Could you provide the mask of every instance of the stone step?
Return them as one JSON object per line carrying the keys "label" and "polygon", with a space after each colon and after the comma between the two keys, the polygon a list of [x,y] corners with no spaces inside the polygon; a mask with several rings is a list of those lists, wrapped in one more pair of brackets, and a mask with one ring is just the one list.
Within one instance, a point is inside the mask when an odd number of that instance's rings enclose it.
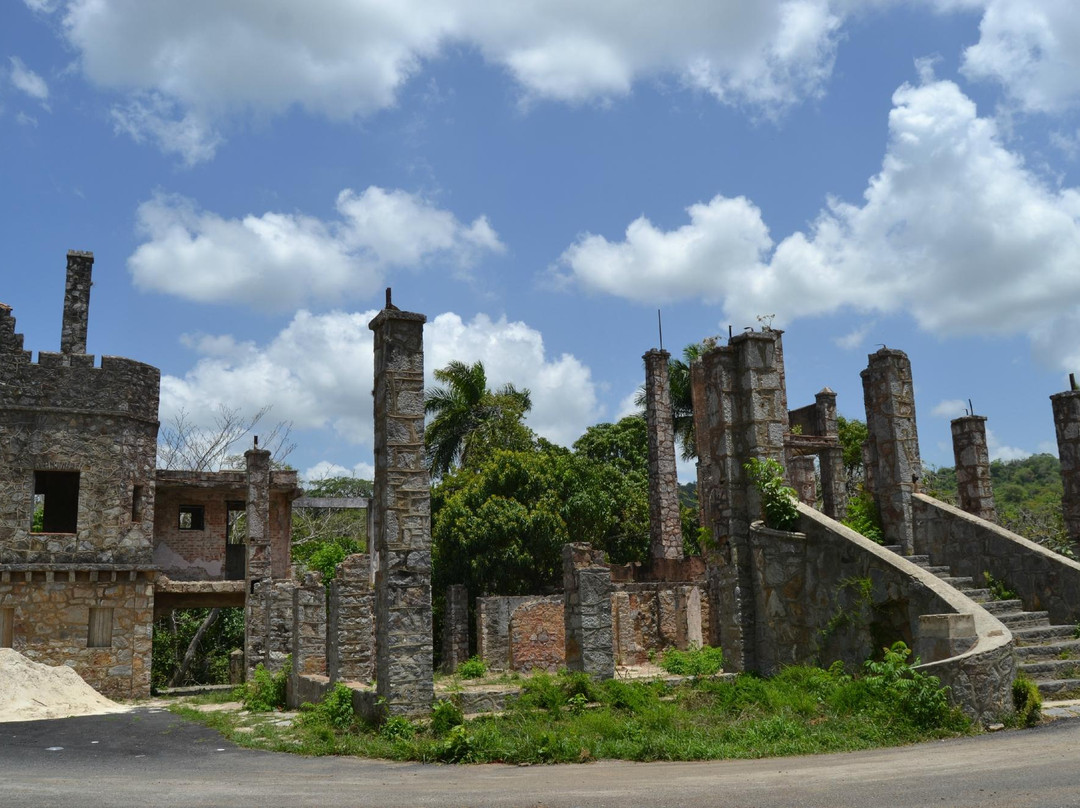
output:
{"label": "stone step", "polygon": [[1071,679],[1060,679],[1036,680],[1036,684],[1040,692],[1044,699],[1051,699],[1058,700],[1068,696],[1074,696],[1080,693],[1080,678],[1075,678]]}
{"label": "stone step", "polygon": [[1018,647],[1025,647],[1065,640],[1075,639],[1076,625],[1050,625],[1048,626],[1009,627]]}
{"label": "stone step", "polygon": [[1045,627],[1049,627],[1048,612],[1044,611],[1031,612],[1021,611],[1017,611],[1012,613],[998,614],[994,615],[997,619],[1010,628]]}
{"label": "stone step", "polygon": [[902,546],[894,544],[892,545],[883,545],[883,549],[889,550],[897,554],[901,554],[902,550]]}
{"label": "stone step", "polygon": [[1019,664],[1017,668],[1032,678],[1039,680],[1062,679],[1071,679],[1080,677],[1080,660],[1074,659],[1052,659],[1050,660],[1026,661]]}
{"label": "stone step", "polygon": [[1043,642],[1038,644],[1024,645],[1017,644],[1014,648],[1014,652],[1019,661],[1025,662],[1041,660],[1070,659],[1080,666],[1080,639],[1067,639],[1056,642]]}
{"label": "stone step", "polygon": [[950,576],[939,576],[942,581],[962,591],[967,588],[974,588],[974,580],[969,576],[960,576],[956,577]]}
{"label": "stone step", "polygon": [[962,587],[957,587],[965,596],[979,603],[984,603],[992,600],[992,595],[989,589],[982,588],[980,589],[966,589]]}
{"label": "stone step", "polygon": [[929,556],[925,554],[917,554],[906,557],[908,561],[919,566],[925,566],[929,565]]}
{"label": "stone step", "polygon": [[1018,599],[1010,599],[1008,600],[990,600],[982,604],[983,608],[995,615],[1008,614],[1023,610],[1023,603]]}
{"label": "stone step", "polygon": [[919,565],[928,571],[940,577],[944,578],[951,575],[951,567],[938,565]]}

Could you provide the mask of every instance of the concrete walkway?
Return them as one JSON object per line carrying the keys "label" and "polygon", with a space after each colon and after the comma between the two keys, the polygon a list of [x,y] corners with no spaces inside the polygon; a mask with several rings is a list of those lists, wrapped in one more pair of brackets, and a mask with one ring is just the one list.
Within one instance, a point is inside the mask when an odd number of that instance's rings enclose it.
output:
{"label": "concrete walkway", "polygon": [[923,806],[1080,806],[1080,719],[1057,720],[1033,730],[1004,732],[894,749],[810,757],[700,763],[637,763],[609,762],[572,766],[448,766],[388,763],[346,758],[309,758],[239,749],[215,732],[155,708],[141,708],[130,713],[46,721],[0,724],[0,805],[26,808],[130,806],[411,806],[684,806],[758,808],[888,805],[892,808]]}

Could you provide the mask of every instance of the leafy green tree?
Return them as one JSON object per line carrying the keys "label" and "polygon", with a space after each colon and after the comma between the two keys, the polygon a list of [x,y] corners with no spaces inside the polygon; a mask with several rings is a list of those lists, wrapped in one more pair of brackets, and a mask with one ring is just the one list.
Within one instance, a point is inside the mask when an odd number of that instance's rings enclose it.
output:
{"label": "leafy green tree", "polygon": [[[338,565],[349,555],[365,551],[367,544],[367,510],[313,507],[294,508],[292,527],[292,560],[303,563],[310,569],[321,571],[328,586]],[[373,486],[372,481],[350,476],[332,476],[308,483],[304,496],[319,498],[365,498],[372,496]]]}
{"label": "leafy green tree", "polygon": [[841,445],[843,461],[849,496],[855,496],[865,478],[863,463],[863,446],[868,437],[868,431],[866,423],[861,420],[838,415],[837,419],[839,440]]}
{"label": "leafy green tree", "polygon": [[468,365],[459,361],[452,361],[445,367],[434,372],[435,378],[444,385],[428,389],[425,393],[425,410],[430,419],[425,429],[425,449],[429,467],[435,476],[445,475],[456,465],[468,465],[476,455],[483,455],[495,449],[524,449],[533,442],[533,435],[521,421],[531,408],[531,396],[527,389],[518,389],[511,384],[505,384],[494,392],[488,389],[485,369],[481,361]]}

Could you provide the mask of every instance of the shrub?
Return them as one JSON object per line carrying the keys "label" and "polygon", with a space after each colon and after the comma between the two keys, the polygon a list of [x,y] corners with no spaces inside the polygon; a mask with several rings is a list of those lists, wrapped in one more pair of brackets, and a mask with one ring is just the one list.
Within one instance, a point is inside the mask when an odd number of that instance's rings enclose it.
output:
{"label": "shrub", "polygon": [[743,467],[751,481],[760,492],[762,508],[762,517],[767,527],[777,530],[791,531],[797,527],[799,520],[796,495],[793,489],[784,485],[783,477],[784,471],[782,466],[773,459],[762,460],[757,458],[751,458]]}
{"label": "shrub", "polygon": [[884,544],[884,537],[879,512],[872,496],[860,487],[859,492],[849,500],[843,524],[876,543]]}
{"label": "shrub", "polygon": [[1016,717],[1019,724],[1029,727],[1039,723],[1041,716],[1042,698],[1037,685],[1033,680],[1021,673],[1015,677],[1012,687],[1012,693]]}
{"label": "shrub", "polygon": [[437,736],[446,735],[450,730],[464,723],[464,716],[462,710],[450,700],[438,700],[432,708],[431,731]]}
{"label": "shrub", "polygon": [[708,646],[697,648],[692,648],[686,651],[681,651],[677,649],[667,649],[660,660],[660,667],[667,672],[675,675],[696,676],[705,676],[717,674],[723,668],[723,657],[721,649]]}
{"label": "shrub", "polygon": [[487,673],[487,666],[485,661],[478,656],[474,656],[457,666],[456,672],[461,678],[470,679],[482,678]]}
{"label": "shrub", "polygon": [[291,661],[287,659],[284,667],[276,673],[270,673],[261,662],[256,666],[251,679],[243,689],[243,704],[245,709],[255,712],[265,712],[284,708],[286,700],[287,669],[291,667]]}
{"label": "shrub", "polygon": [[413,738],[416,733],[416,728],[414,724],[403,716],[390,716],[383,723],[379,730],[379,734],[383,739],[391,741],[406,740]]}

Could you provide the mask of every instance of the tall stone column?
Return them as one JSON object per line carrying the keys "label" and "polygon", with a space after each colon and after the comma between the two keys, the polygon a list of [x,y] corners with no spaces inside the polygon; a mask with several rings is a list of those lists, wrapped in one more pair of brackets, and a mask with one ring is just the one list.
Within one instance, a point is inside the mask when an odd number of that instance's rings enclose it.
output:
{"label": "tall stone column", "polygon": [[732,338],[728,345],[705,352],[691,367],[698,455],[698,482],[703,524],[711,534],[708,571],[710,606],[710,643],[721,645],[729,671],[755,670],[755,621],[749,534],[750,523],[759,518],[761,505],[758,493],[748,482],[742,465],[751,457],[785,461],[784,438],[789,426],[784,376],[781,331],[775,330],[743,333]]}
{"label": "tall stone column", "polygon": [[445,605],[443,618],[442,670],[452,675],[460,664],[469,659],[469,631],[468,588],[461,583],[448,586],[445,595]]}
{"label": "tall stone column", "polygon": [[884,534],[889,542],[900,545],[905,556],[914,553],[914,538],[911,499],[921,475],[921,461],[919,451],[912,376],[910,362],[904,351],[883,348],[868,357],[869,365],[862,373],[869,445],[866,454],[873,467],[867,474],[873,482],[873,493],[880,513]]}
{"label": "tall stone column", "polygon": [[[839,520],[845,517],[847,508],[847,491],[842,448],[823,449],[819,454],[819,469],[822,493],[822,510],[828,517]],[[826,386],[815,397],[817,429],[817,434],[826,437],[838,437],[838,424],[835,392]]]}
{"label": "tall stone column", "polygon": [[1074,551],[1080,552],[1080,390],[1072,390],[1051,395],[1051,399],[1057,440],[1063,486],[1062,506],[1066,530],[1073,545]]}
{"label": "tall stone column", "polygon": [[86,354],[91,275],[94,257],[92,252],[69,251],[67,255],[67,271],[62,323],[61,346],[61,354]]}
{"label": "tall stone column", "polygon": [[968,415],[951,421],[951,428],[960,508],[978,517],[996,522],[996,515],[986,436],[985,416]]}
{"label": "tall stone column", "polygon": [[646,369],[646,413],[648,440],[648,469],[651,559],[681,559],[683,555],[680,509],[679,505],[674,433],[668,369],[670,355],[667,351],[652,349],[643,356]]}
{"label": "tall stone column", "polygon": [[247,532],[245,623],[245,667],[250,672],[260,663],[269,664],[270,631],[267,604],[272,585],[270,521],[270,451],[252,448],[245,453],[247,484],[248,488],[246,506]]}
{"label": "tall stone column", "polygon": [[374,333],[374,434],[375,468],[374,493],[371,499],[374,549],[378,557],[376,576],[376,667],[377,691],[391,714],[406,715],[427,713],[433,701],[433,654],[431,588],[430,480],[424,461],[424,389],[423,334],[424,315],[396,309],[389,304],[368,324]]}

